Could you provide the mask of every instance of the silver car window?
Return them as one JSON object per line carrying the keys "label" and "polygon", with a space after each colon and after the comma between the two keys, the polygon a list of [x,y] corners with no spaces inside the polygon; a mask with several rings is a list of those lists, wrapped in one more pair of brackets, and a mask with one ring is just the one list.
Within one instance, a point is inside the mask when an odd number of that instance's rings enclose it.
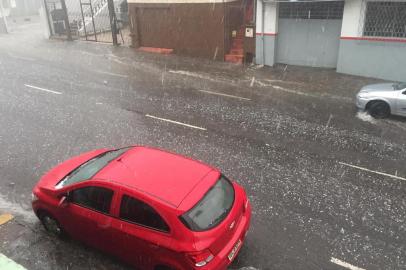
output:
{"label": "silver car window", "polygon": [[401,82],[401,83],[394,84],[394,88],[395,90],[399,90],[406,89],[406,84],[405,82]]}

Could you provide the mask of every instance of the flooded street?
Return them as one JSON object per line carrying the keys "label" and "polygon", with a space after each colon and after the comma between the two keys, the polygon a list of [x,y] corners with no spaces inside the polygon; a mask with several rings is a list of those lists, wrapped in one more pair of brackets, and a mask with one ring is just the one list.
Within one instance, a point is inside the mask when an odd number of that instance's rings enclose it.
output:
{"label": "flooded street", "polygon": [[32,21],[17,24],[10,35],[0,35],[0,186],[0,213],[11,213],[16,217],[0,227],[0,252],[30,270],[89,269],[131,269],[119,261],[73,240],[58,240],[47,234],[31,210],[31,190],[41,175],[62,161],[92,149],[133,145],[150,145],[188,156],[215,166],[244,187],[252,205],[253,214],[249,233],[242,249],[230,268],[243,270],[268,269],[366,269],[370,270],[393,269],[406,269],[406,120],[398,117],[380,120],[358,111],[355,106],[355,95],[362,86],[380,80],[339,74],[333,70],[278,65],[274,67],[241,66],[196,58],[150,54],[125,47],[114,47],[107,44],[77,41],[71,42],[44,39],[40,23],[35,17]]}

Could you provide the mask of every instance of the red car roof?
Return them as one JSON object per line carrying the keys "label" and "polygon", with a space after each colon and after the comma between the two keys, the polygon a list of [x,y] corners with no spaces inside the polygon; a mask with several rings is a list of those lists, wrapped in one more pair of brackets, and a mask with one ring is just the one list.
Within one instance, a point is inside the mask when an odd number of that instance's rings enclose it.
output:
{"label": "red car roof", "polygon": [[178,155],[157,149],[145,147],[134,147],[126,152],[123,156],[112,162],[93,177],[96,179],[104,179],[113,181],[123,185],[129,186],[159,199],[177,208],[183,200],[193,189],[213,168],[207,165],[197,161]]}

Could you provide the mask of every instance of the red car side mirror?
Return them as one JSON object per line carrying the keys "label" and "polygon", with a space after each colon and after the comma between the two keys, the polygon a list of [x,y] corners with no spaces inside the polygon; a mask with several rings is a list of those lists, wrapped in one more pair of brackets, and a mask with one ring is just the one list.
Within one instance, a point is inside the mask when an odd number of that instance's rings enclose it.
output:
{"label": "red car side mirror", "polygon": [[68,201],[67,196],[62,196],[58,204],[58,206],[63,208],[67,207],[68,203]]}

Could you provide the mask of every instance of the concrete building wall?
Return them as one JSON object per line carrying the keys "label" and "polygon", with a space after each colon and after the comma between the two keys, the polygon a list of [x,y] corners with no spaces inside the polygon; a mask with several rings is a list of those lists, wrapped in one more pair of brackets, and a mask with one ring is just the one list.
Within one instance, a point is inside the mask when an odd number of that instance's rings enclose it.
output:
{"label": "concrete building wall", "polygon": [[12,0],[14,1],[10,1],[11,5],[11,9],[10,16],[15,16],[13,17],[32,15],[38,14],[41,5],[41,1],[37,0]]}
{"label": "concrete building wall", "polygon": [[256,31],[256,50],[255,63],[272,66],[276,63],[275,55],[278,29],[278,4],[269,2],[264,4],[262,1],[257,1]]}
{"label": "concrete building wall", "polygon": [[399,42],[355,39],[353,40],[347,39],[342,39],[340,43],[339,62],[338,60],[337,72],[369,77],[381,78],[382,79],[398,81],[406,81],[406,42]]}
{"label": "concrete building wall", "polygon": [[[304,33],[314,37],[321,36],[316,34],[320,29],[320,23],[306,22],[295,23],[278,19],[278,4],[258,0],[257,5],[256,28],[256,50],[255,63],[272,66],[278,62],[292,64],[312,66],[337,67],[338,72],[343,73],[399,81],[406,81],[406,38],[374,37],[363,36],[366,0],[345,0],[343,18],[342,22],[334,20],[323,25],[322,34],[328,37],[322,42],[316,38],[309,38],[303,37]],[[398,2],[405,2],[406,0],[392,0]],[[320,53],[318,58],[313,57]]]}
{"label": "concrete building wall", "polygon": [[366,37],[362,36],[364,4],[362,0],[346,0],[345,5],[343,23],[340,44],[337,71],[343,73],[399,81],[406,81],[406,70],[405,66],[406,60],[406,39],[398,38],[388,38]]}

